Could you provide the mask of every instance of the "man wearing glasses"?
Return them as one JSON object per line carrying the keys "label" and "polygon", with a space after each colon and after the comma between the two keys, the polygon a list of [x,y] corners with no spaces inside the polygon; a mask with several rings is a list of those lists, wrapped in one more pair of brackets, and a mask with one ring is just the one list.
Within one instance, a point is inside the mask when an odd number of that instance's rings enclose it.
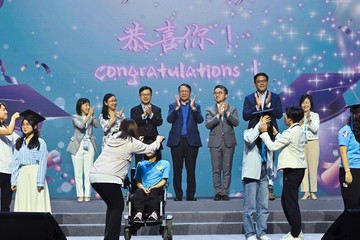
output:
{"label": "man wearing glasses", "polygon": [[201,114],[200,104],[195,103],[196,95],[190,100],[191,92],[191,86],[184,83],[178,87],[178,96],[175,97],[175,102],[169,105],[169,109],[167,121],[172,124],[169,134],[167,146],[171,148],[171,152],[173,163],[173,182],[175,193],[174,201],[182,201],[183,196],[182,185],[182,172],[184,161],[185,165],[187,178],[186,201],[196,201],[195,195],[196,189],[196,179],[195,175],[196,161],[199,149],[202,145],[198,128],[198,124],[202,123],[205,120]]}
{"label": "man wearing glasses", "polygon": [[[152,90],[149,86],[144,86],[139,89],[139,95],[141,102],[141,104],[134,107],[130,110],[130,117],[137,123],[139,131],[139,135],[144,137],[144,141],[156,140],[157,135],[159,135],[157,127],[161,126],[163,122],[161,111],[161,108],[151,104],[152,94]],[[135,154],[135,160],[136,166],[139,161],[143,160],[142,159],[143,155]],[[159,147],[162,149],[162,146]],[[160,155],[161,157],[161,152]]]}

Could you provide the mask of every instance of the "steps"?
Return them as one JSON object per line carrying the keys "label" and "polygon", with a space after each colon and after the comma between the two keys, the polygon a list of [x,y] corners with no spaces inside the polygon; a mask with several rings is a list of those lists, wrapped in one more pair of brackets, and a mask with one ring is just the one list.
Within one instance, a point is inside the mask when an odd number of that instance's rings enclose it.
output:
{"label": "steps", "polygon": [[[243,234],[242,209],[242,200],[238,199],[233,199],[228,202],[223,201],[219,202],[215,202],[210,199],[200,199],[196,202],[176,202],[168,200],[166,209],[167,213],[174,216],[173,223],[174,235],[224,234]],[[103,236],[105,219],[105,207],[100,200],[80,205],[71,201],[64,203],[59,203],[52,202],[53,210],[53,215],[65,234],[68,236]],[[302,211],[303,232],[308,233],[324,233],[342,212],[342,200],[338,197],[333,198],[326,198],[313,201],[300,201],[300,207]],[[269,203],[270,214],[268,222],[268,234],[285,233],[289,231],[289,226],[281,208],[281,204],[279,199]],[[159,226],[141,228],[137,235],[158,235]],[[65,213],[58,210],[54,211],[55,204],[69,204],[74,208],[72,213]],[[125,220],[122,219],[122,234]]]}

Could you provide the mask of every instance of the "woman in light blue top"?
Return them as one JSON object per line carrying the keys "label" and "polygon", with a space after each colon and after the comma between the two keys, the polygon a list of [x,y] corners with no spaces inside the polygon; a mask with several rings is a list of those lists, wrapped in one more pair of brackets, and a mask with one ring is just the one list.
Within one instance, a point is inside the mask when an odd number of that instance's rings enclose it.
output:
{"label": "woman in light blue top", "polygon": [[45,177],[47,169],[47,154],[48,156],[47,146],[44,140],[39,137],[38,123],[46,119],[31,110],[28,110],[20,114],[24,118],[21,123],[21,129],[24,135],[16,141],[16,145],[14,154],[11,179],[11,189],[16,192],[14,211],[25,212],[51,212],[50,201],[49,194]]}
{"label": "woman in light blue top", "polygon": [[345,209],[360,209],[360,104],[350,106],[351,118],[350,116],[348,124],[341,128],[338,134],[339,147],[339,151],[341,159],[339,177],[340,184],[341,188],[341,192],[344,203]]}
{"label": "woman in light blue top", "polygon": [[102,148],[104,148],[106,142],[109,137],[113,134],[119,131],[120,126],[121,122],[125,117],[124,113],[124,108],[122,108],[118,113],[117,110],[117,100],[114,94],[110,93],[109,93],[105,95],[104,94],[103,101],[102,111],[99,116],[100,122],[104,135],[102,141]]}
{"label": "woman in light blue top", "polygon": [[[318,133],[320,125],[319,115],[313,111],[314,105],[313,97],[309,94],[305,94],[300,97],[299,104],[304,112],[304,117],[300,124],[305,134],[306,139],[305,148],[305,158],[307,165],[302,183],[301,184],[301,191],[304,192],[304,196],[300,199],[305,200],[310,198],[316,201],[317,197],[316,195],[317,189],[317,179],[319,160],[320,153],[320,149]],[[310,187],[308,186],[310,182]]]}

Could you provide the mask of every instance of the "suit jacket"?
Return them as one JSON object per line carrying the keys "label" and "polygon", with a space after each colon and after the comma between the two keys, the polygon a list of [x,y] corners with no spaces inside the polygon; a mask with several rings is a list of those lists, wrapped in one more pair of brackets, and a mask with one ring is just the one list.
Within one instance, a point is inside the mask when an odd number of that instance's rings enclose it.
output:
{"label": "suit jacket", "polygon": [[139,129],[139,135],[141,136],[148,137],[156,139],[156,136],[159,135],[158,132],[157,127],[162,125],[163,121],[162,117],[161,110],[160,108],[152,104],[151,103],[152,108],[153,116],[150,120],[150,118],[143,119],[141,115],[145,112],[144,111],[142,107],[142,104],[141,104],[134,107],[130,110],[130,118],[134,120],[137,124]]}
{"label": "suit jacket", "polygon": [[[72,116],[72,120],[74,128],[74,133],[67,148],[67,151],[71,153],[72,155],[76,155],[77,152],[79,148],[81,142],[86,132],[86,127],[84,123],[83,122],[83,117],[77,114]],[[91,142],[96,152],[97,150],[97,146],[95,138],[93,135],[93,117],[90,117],[88,121],[90,124],[88,127],[88,134]]]}
{"label": "suit jacket", "polygon": [[[253,92],[252,94],[251,94],[245,97],[243,109],[243,118],[245,121],[249,121],[248,129],[254,127],[257,123],[259,121],[260,117],[259,115],[254,115],[253,113],[258,111],[256,108],[256,100]],[[276,120],[276,119],[280,119],[283,115],[281,101],[279,95],[275,93],[271,92],[270,108],[274,108],[271,112],[267,113],[271,118],[272,123],[277,130],[278,130],[278,126]],[[265,105],[263,110],[269,109]],[[269,94],[269,91],[266,93]]]}
{"label": "suit jacket", "polygon": [[206,125],[205,123],[206,128],[210,129],[208,147],[219,147],[221,144],[223,138],[224,142],[227,147],[236,147],[237,143],[234,130],[234,127],[238,126],[239,124],[237,109],[234,107],[230,107],[230,113],[228,117],[225,113],[222,120],[217,117],[218,108],[216,104],[215,107],[211,107],[207,109],[206,114]]}
{"label": "suit jacket", "polygon": [[[196,147],[200,147],[202,146],[200,137],[200,133],[198,129],[198,124],[202,123],[205,120],[201,114],[201,109],[199,104],[195,103],[196,111],[194,111],[190,108],[186,121],[187,131],[187,140],[190,146]],[[169,105],[169,110],[168,114],[167,121],[172,124],[169,134],[167,145],[169,147],[174,147],[178,145],[180,141],[181,136],[181,132],[183,124],[183,117],[181,109],[176,110],[176,102]]]}

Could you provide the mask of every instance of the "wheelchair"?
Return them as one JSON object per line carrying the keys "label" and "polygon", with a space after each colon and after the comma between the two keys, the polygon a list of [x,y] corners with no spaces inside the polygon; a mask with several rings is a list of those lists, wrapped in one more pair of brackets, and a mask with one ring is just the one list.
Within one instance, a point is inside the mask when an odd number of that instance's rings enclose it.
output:
{"label": "wheelchair", "polygon": [[150,213],[145,210],[145,216],[142,221],[134,221],[135,212],[132,201],[133,194],[137,188],[136,183],[134,179],[135,172],[135,168],[131,168],[131,183],[127,185],[126,201],[126,205],[128,208],[128,214],[124,214],[125,221],[124,234],[124,240],[130,240],[132,236],[137,236],[137,232],[141,227],[154,226],[159,225],[159,232],[162,236],[163,240],[173,240],[173,229],[172,224],[173,216],[169,214],[165,214],[166,198],[167,200],[168,183],[163,188],[163,194],[159,194],[160,205],[158,219],[155,221],[146,221],[147,218]]}

